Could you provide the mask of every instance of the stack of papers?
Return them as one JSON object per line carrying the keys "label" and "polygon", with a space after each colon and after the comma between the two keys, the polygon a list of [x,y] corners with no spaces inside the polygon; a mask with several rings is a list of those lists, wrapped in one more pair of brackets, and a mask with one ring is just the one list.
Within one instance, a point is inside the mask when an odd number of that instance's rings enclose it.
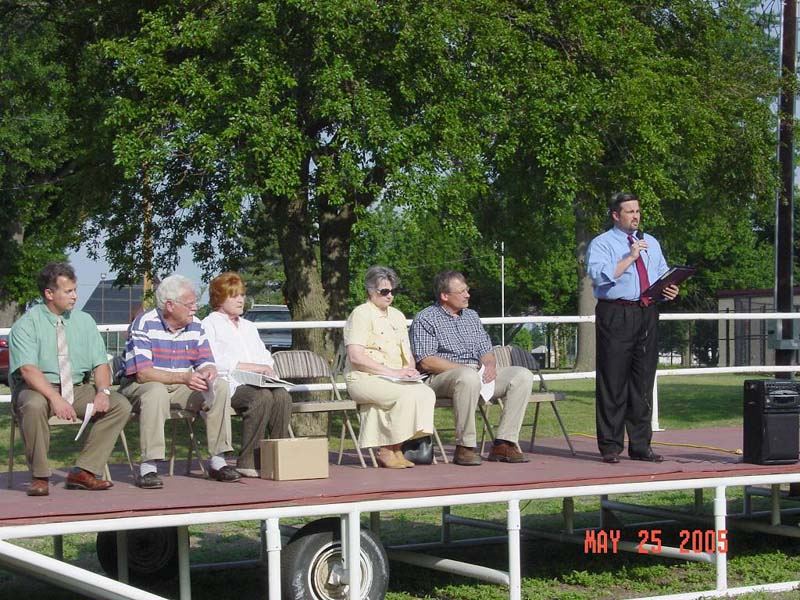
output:
{"label": "stack of papers", "polygon": [[94,413],[94,403],[88,403],[85,409],[85,413],[83,417],[81,425],[76,435],[75,440],[76,441],[78,440],[86,428],[92,417]]}
{"label": "stack of papers", "polygon": [[235,369],[230,372],[231,376],[237,383],[251,385],[258,387],[282,387],[287,389],[297,384],[274,377],[267,376],[266,374]]}
{"label": "stack of papers", "polygon": [[382,378],[390,381],[397,382],[420,382],[424,380],[427,376],[422,374],[415,377],[397,377],[386,375],[378,375]]}

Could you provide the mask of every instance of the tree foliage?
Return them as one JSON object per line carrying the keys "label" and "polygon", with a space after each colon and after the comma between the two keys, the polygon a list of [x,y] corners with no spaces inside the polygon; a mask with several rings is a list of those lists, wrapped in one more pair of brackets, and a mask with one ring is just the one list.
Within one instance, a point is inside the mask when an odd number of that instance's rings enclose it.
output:
{"label": "tree foliage", "polygon": [[74,133],[71,128],[69,99],[71,86],[69,69],[60,59],[67,43],[61,38],[58,22],[47,20],[45,7],[35,3],[7,3],[0,8],[0,42],[4,50],[0,53],[0,190],[4,208],[0,257],[0,297],[3,325],[10,325],[18,306],[37,294],[29,273],[45,260],[63,257],[64,248],[72,241],[81,223],[72,203],[64,203],[59,188],[72,171],[71,161],[74,150]]}
{"label": "tree foliage", "polygon": [[[77,240],[77,230],[104,250],[121,278],[159,277],[175,268],[179,249],[189,242],[208,275],[226,268],[243,269],[254,277],[252,292],[278,280],[295,319],[342,318],[363,295],[360,279],[368,263],[383,262],[397,269],[409,293],[397,305],[410,314],[430,300],[430,275],[444,267],[464,270],[474,291],[473,303],[485,314],[500,313],[500,242],[505,243],[506,313],[591,311],[582,263],[586,242],[605,227],[605,204],[612,191],[630,188],[641,195],[646,227],[660,238],[671,262],[697,264],[702,272],[687,289],[683,306],[706,309],[716,288],[767,284],[774,176],[772,97],[777,89],[774,48],[750,2],[586,0],[518,3],[507,0],[447,0],[431,3],[354,0],[155,0],[131,5],[117,0],[41,3],[19,1],[4,4],[0,82],[0,185],[9,207],[1,271],[4,293],[20,299],[33,267]],[[297,343],[319,350],[326,344],[321,333],[303,331]]]}

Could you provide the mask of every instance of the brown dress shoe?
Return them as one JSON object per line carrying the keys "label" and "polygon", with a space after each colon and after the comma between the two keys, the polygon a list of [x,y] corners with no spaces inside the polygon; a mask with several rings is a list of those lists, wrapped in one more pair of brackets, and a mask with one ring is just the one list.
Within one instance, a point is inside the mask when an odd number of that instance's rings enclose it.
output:
{"label": "brown dress shoe", "polygon": [[87,490],[92,491],[105,490],[114,486],[111,481],[97,478],[94,474],[79,468],[75,467],[69,471],[66,481],[65,488],[70,490],[75,489]]}
{"label": "brown dress shoe", "polygon": [[35,478],[31,480],[28,490],[26,492],[28,496],[37,496],[37,497],[49,495],[49,481],[50,480],[46,479]]}
{"label": "brown dress shoe", "polygon": [[516,445],[504,442],[502,442],[492,447],[488,456],[488,461],[493,462],[522,463],[529,462],[529,459],[520,451]]}
{"label": "brown dress shoe", "polygon": [[477,466],[482,464],[482,458],[473,448],[464,446],[457,445],[456,448],[453,460],[454,464],[465,466]]}
{"label": "brown dress shoe", "polygon": [[377,454],[377,461],[380,467],[392,469],[401,469],[406,468],[405,464],[396,456],[395,452],[387,448],[380,448]]}

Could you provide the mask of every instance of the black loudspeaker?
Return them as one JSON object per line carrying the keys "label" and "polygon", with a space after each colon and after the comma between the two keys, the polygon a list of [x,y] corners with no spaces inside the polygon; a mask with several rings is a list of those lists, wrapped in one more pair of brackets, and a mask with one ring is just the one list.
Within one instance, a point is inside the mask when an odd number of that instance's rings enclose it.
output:
{"label": "black loudspeaker", "polygon": [[768,465],[797,463],[800,450],[800,382],[785,380],[746,380],[744,385],[743,428],[743,462],[747,463]]}

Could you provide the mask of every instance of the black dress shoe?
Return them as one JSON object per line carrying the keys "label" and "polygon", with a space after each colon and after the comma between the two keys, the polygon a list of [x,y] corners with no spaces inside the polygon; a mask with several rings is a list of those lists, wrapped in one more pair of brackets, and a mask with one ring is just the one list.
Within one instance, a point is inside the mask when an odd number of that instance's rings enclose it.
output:
{"label": "black dress shoe", "polygon": [[232,467],[228,465],[224,465],[221,469],[217,470],[213,468],[209,470],[209,477],[217,481],[224,482],[234,482],[241,479],[241,475]]}
{"label": "black dress shoe", "polygon": [[642,455],[637,455],[631,454],[630,456],[631,460],[660,463],[664,461],[664,457],[662,455],[656,454],[651,448],[646,454]]}
{"label": "black dress shoe", "polygon": [[602,461],[605,463],[612,464],[616,464],[620,462],[617,454],[606,454],[602,455]]}
{"label": "black dress shoe", "polygon": [[163,482],[160,477],[156,472],[150,472],[145,475],[137,477],[135,483],[136,486],[142,489],[161,489],[163,486]]}

